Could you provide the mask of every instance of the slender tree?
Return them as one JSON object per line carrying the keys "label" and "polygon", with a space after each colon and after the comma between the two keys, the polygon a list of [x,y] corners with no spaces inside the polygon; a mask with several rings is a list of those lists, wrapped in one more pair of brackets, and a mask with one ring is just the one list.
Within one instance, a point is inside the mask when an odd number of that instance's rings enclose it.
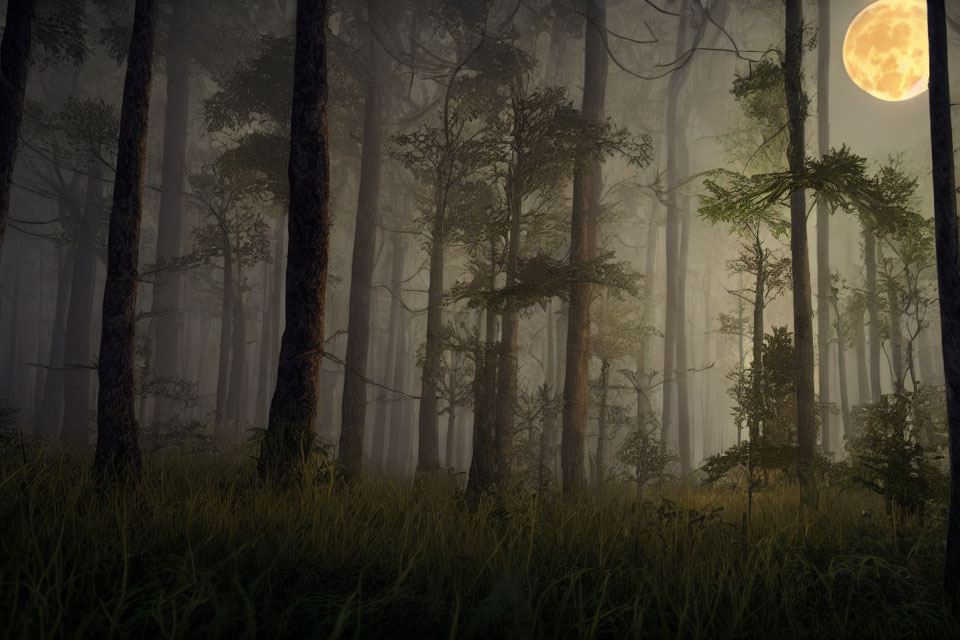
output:
{"label": "slender tree", "polygon": [[11,180],[19,141],[32,40],[32,31],[36,8],[36,0],[8,0],[6,17],[0,49],[0,252],[1,256],[7,218],[9,213]]}
{"label": "slender tree", "polygon": [[141,461],[138,440],[138,427],[135,415],[134,364],[135,321],[140,227],[142,216],[142,197],[158,0],[137,0],[128,56],[121,112],[116,172],[107,248],[107,274],[104,293],[99,363],[98,434],[94,465],[97,475],[118,478],[139,476]]}
{"label": "slender tree", "polygon": [[[563,491],[567,496],[578,492],[584,487],[584,439],[587,423],[587,407],[590,346],[590,308],[593,287],[588,282],[576,282],[570,286],[561,436],[561,459]],[[574,175],[570,257],[571,263],[584,264],[594,260],[596,251],[596,238],[602,187],[601,158],[595,158],[587,162],[578,162]],[[609,65],[606,38],[606,0],[586,0],[584,84],[582,116],[589,123],[603,123],[607,73]]]}
{"label": "slender tree", "polygon": [[[831,359],[830,354],[832,284],[830,266],[830,209],[826,201],[820,197],[817,201],[816,227],[817,231],[817,268],[818,374],[820,401],[820,419],[822,430],[822,451],[829,454],[831,445],[830,376]],[[818,148],[820,156],[828,154],[830,149],[829,106],[829,94],[830,36],[830,0],[818,0],[818,30],[817,90]]]}
{"label": "slender tree", "polygon": [[288,236],[289,244],[286,274],[286,323],[281,342],[276,388],[271,403],[268,427],[262,442],[257,466],[260,477],[281,477],[288,474],[297,463],[305,460],[312,448],[317,410],[318,382],[324,339],[323,331],[329,243],[329,170],[327,140],[326,0],[299,0],[297,5],[293,97],[290,135]]}
{"label": "slender tree", "polygon": [[380,194],[382,125],[381,120],[381,94],[379,72],[381,53],[374,32],[380,30],[380,0],[367,0],[367,20],[368,24],[362,153],[350,283],[349,313],[342,407],[342,415],[339,454],[346,476],[356,476],[362,464],[367,395],[365,379],[370,339],[371,307],[371,287],[375,256],[378,202]]}
{"label": "slender tree", "polygon": [[[815,501],[811,464],[816,445],[816,418],[815,411],[812,295],[809,263],[805,189],[795,186],[790,194],[791,243],[794,319],[794,336],[797,364],[796,377],[797,434],[801,457],[800,474],[801,491],[805,505],[813,505]],[[805,163],[805,136],[806,102],[802,85],[803,21],[801,0],[786,0],[786,42],[783,66],[787,105],[789,142],[787,154],[790,172],[797,177],[803,172]]]}
{"label": "slender tree", "polygon": [[944,575],[946,593],[952,610],[960,611],[960,241],[958,231],[953,132],[952,126],[945,1],[941,0],[927,0],[930,73],[930,117],[934,196],[936,250],[941,318],[941,335],[946,389],[951,479],[951,500],[949,510]]}

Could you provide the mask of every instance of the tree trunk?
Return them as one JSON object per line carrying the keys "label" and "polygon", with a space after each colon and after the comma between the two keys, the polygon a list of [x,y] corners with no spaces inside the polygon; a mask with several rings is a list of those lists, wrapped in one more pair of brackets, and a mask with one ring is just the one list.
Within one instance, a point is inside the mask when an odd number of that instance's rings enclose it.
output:
{"label": "tree trunk", "polygon": [[870,379],[871,403],[879,400],[881,393],[881,342],[879,324],[877,273],[877,251],[876,236],[872,230],[865,227],[863,231],[865,271],[866,305],[868,317]]}
{"label": "tree trunk", "polygon": [[[806,219],[806,195],[804,189],[795,189],[791,194],[791,249],[793,282],[794,334],[797,363],[796,380],[797,430],[801,459],[799,473],[803,503],[807,506],[815,506],[816,498],[812,468],[816,445],[816,417],[814,383],[813,324],[812,299]],[[790,171],[796,175],[802,171],[805,163],[805,113],[802,80],[803,24],[801,0],[786,0],[786,43],[784,61],[785,88],[789,119],[788,123],[789,135],[788,158]]]}
{"label": "tree trunk", "polygon": [[866,340],[864,323],[865,317],[865,310],[861,309],[858,321],[854,329],[855,353],[857,364],[858,394],[858,404],[862,405],[872,401],[870,390],[870,384],[868,376]]}
{"label": "tree trunk", "polygon": [[237,279],[232,304],[230,375],[226,406],[227,416],[227,422],[231,429],[230,435],[232,443],[240,442],[246,421],[247,393],[247,373],[245,312],[243,298],[243,280],[241,264],[238,256],[237,261]]}
{"label": "tree trunk", "polygon": [[421,392],[420,411],[418,421],[418,436],[419,444],[417,466],[417,471],[436,470],[439,466],[438,415],[438,387],[443,349],[442,340],[445,238],[445,207],[438,193],[431,237],[430,256],[430,279],[428,291],[427,320],[425,354],[421,380]]}
{"label": "tree trunk", "polygon": [[[686,282],[690,228],[691,222],[689,218],[689,200],[683,197],[680,248],[678,255],[678,277],[676,355],[675,377],[677,382],[678,428],[678,448],[682,473],[686,474],[692,472],[692,450],[689,387],[687,374],[688,366],[687,344],[688,338],[686,316]],[[684,174],[689,168],[688,163],[684,161]],[[686,153],[685,148],[682,153],[685,159]]]}
{"label": "tree trunk", "polygon": [[9,212],[11,183],[19,140],[32,40],[32,28],[36,7],[36,0],[8,0],[5,24],[0,45],[0,256]]}
{"label": "tree trunk", "polygon": [[[763,383],[763,363],[764,317],[766,298],[765,284],[766,286],[765,255],[758,235],[754,248],[757,270],[755,283],[752,345],[753,351],[752,372],[752,390],[753,400],[751,404],[758,409],[763,401],[762,393]],[[761,428],[759,416],[751,415],[748,419],[748,431],[751,442],[756,442],[760,436]]]}
{"label": "tree trunk", "polygon": [[233,275],[233,257],[229,241],[225,236],[223,240],[224,262],[223,269],[224,273],[222,287],[220,335],[219,344],[219,358],[215,405],[216,409],[214,431],[214,440],[219,445],[225,444],[226,440],[224,430],[224,426],[227,421],[230,366],[233,320],[233,298],[234,294]]}
{"label": "tree trunk", "polygon": [[948,604],[955,613],[960,611],[960,250],[958,234],[953,135],[951,113],[945,5],[944,0],[927,0],[930,50],[930,109],[937,265],[941,319],[941,337],[945,373],[951,478],[951,500],[948,519],[944,575]]}
{"label": "tree trunk", "polygon": [[[393,243],[390,287],[391,301],[387,330],[387,339],[383,377],[384,381],[391,380],[396,365],[397,351],[397,343],[401,326],[401,314],[400,293],[402,286],[406,249],[406,244],[401,237],[397,237]],[[388,410],[389,404],[387,399],[376,403],[374,422],[371,457],[377,467],[382,467],[385,463],[387,424],[389,414]]]}
{"label": "tree trunk", "polygon": [[[65,386],[64,361],[66,338],[66,318],[72,280],[74,249],[62,247],[57,250],[58,266],[57,294],[51,333],[51,345],[47,362],[50,367],[45,377],[41,404],[37,422],[38,428],[36,435],[54,440],[60,436]],[[65,209],[61,207],[61,214],[65,213]]]}
{"label": "tree trunk", "polygon": [[891,347],[891,358],[893,385],[893,393],[898,394],[904,393],[905,368],[904,364],[903,347],[902,324],[899,295],[892,277],[887,279],[886,291],[889,309],[889,336]]}
{"label": "tree trunk", "polygon": [[101,220],[103,192],[102,168],[98,159],[91,159],[87,171],[86,188],[81,223],[81,239],[72,249],[73,257],[71,291],[66,320],[66,338],[64,358],[64,407],[61,439],[64,444],[84,449],[89,445],[91,365],[94,359],[95,350],[91,344],[97,263],[96,248],[98,230]]}
{"label": "tree trunk", "polygon": [[260,427],[266,423],[267,409],[267,403],[270,375],[270,362],[272,358],[272,337],[273,331],[270,301],[272,292],[269,287],[269,261],[264,261],[263,270],[261,324],[257,370],[257,376],[256,399],[254,415],[254,427]]}
{"label": "tree trunk", "polygon": [[380,56],[373,30],[379,23],[379,0],[367,0],[368,23],[367,68],[364,104],[364,131],[352,260],[349,301],[349,315],[342,404],[342,416],[339,446],[339,456],[345,475],[351,478],[358,475],[362,465],[367,396],[365,379],[370,337],[372,277],[375,259],[376,228],[381,176],[381,143],[382,133],[379,79]]}
{"label": "tree trunk", "polygon": [[[160,202],[158,218],[156,260],[158,264],[168,263],[181,255],[181,248],[184,190],[186,179],[186,157],[189,111],[189,87],[190,61],[187,55],[184,36],[187,20],[188,0],[175,0],[173,4],[166,52],[167,98],[163,134],[163,159]],[[153,288],[152,315],[155,343],[154,376],[173,378],[180,375],[179,359],[182,316],[180,305],[181,276],[179,270],[164,270]],[[169,420],[176,410],[176,400],[157,397],[154,409],[154,421],[161,422]]]}
{"label": "tree trunk", "polygon": [[[581,491],[584,486],[584,439],[587,423],[587,405],[590,349],[590,307],[592,296],[592,286],[585,282],[571,284],[569,301],[561,445],[561,462],[564,494],[571,495]],[[588,163],[578,162],[574,174],[570,259],[573,264],[582,264],[592,261],[596,254],[596,241],[602,186],[602,167],[599,161]],[[586,7],[584,84],[582,117],[589,123],[601,124],[604,120],[604,106],[608,64],[606,44],[606,0],[587,0]]]}
{"label": "tree trunk", "polygon": [[[830,374],[830,346],[831,324],[830,320],[832,288],[829,253],[830,233],[829,228],[831,211],[823,199],[818,199],[816,223],[817,235],[817,248],[818,294],[817,299],[818,341],[818,380],[821,405],[820,416],[822,431],[822,452],[829,455],[831,445]],[[819,29],[817,39],[818,50],[817,93],[818,145],[821,157],[829,153],[830,140],[829,119],[829,78],[831,25],[830,18],[830,0],[818,0],[818,13]]]}
{"label": "tree trunk", "polygon": [[600,397],[598,421],[598,438],[596,454],[596,470],[597,476],[594,483],[601,488],[605,479],[607,451],[607,434],[610,364],[609,360],[603,360],[601,364],[600,385]]}
{"label": "tree trunk", "polygon": [[274,247],[272,277],[268,307],[263,314],[266,325],[262,346],[266,349],[261,361],[262,388],[258,392],[258,407],[256,415],[256,425],[261,428],[267,424],[270,398],[268,393],[275,385],[276,364],[281,331],[281,315],[284,266],[285,224],[284,218],[280,217],[276,222],[274,237]]}
{"label": "tree trunk", "polygon": [[127,65],[121,113],[115,181],[107,247],[107,274],[104,293],[99,363],[98,434],[94,466],[96,474],[119,478],[139,476],[141,465],[137,425],[134,413],[134,350],[139,240],[142,215],[142,199],[157,11],[158,0],[136,0],[134,20]]}
{"label": "tree trunk", "polygon": [[3,396],[9,401],[12,395],[13,384],[17,377],[16,371],[20,368],[17,358],[17,348],[20,342],[20,329],[18,325],[18,321],[20,314],[19,306],[22,293],[22,284],[24,268],[23,261],[23,241],[17,243],[17,257],[15,262],[16,272],[12,279],[13,284],[12,288],[9,333],[7,337],[7,363],[3,385]]}
{"label": "tree trunk", "polygon": [[485,340],[478,355],[474,386],[474,420],[472,460],[468,483],[468,488],[472,491],[480,491],[494,483],[496,478],[496,457],[494,397],[497,377],[497,316],[490,307],[486,311]]}
{"label": "tree trunk", "polygon": [[455,458],[456,450],[456,406],[452,404],[449,408],[445,453],[445,465],[447,469],[456,469],[456,464]]}
{"label": "tree trunk", "polygon": [[261,477],[282,477],[306,460],[313,447],[314,427],[317,412],[318,378],[324,343],[324,319],[329,237],[329,171],[327,142],[326,0],[299,0],[297,6],[294,81],[289,167],[290,197],[288,220],[289,251],[286,272],[286,319],[279,358],[276,389],[271,402],[268,428],[262,443],[257,467]]}
{"label": "tree trunk", "polygon": [[841,405],[841,413],[843,424],[843,438],[849,440],[853,435],[853,429],[848,391],[848,383],[847,379],[845,346],[839,327],[837,329],[837,348],[838,362],[839,386]]}
{"label": "tree trunk", "polygon": [[[408,407],[407,402],[395,402],[390,410],[386,457],[387,467],[397,473],[404,473],[407,460],[404,456],[409,447],[410,431]],[[407,324],[400,319],[395,330],[397,334],[392,383],[393,387],[400,391],[405,391],[407,387],[407,377],[409,372]]]}
{"label": "tree trunk", "polygon": [[[503,482],[509,474],[512,458],[515,415],[518,391],[519,313],[515,297],[507,296],[503,317],[496,390],[495,417],[496,476],[498,482]],[[505,273],[505,286],[508,290],[516,285],[516,274],[518,266],[521,233],[522,183],[516,175],[509,181],[507,189],[510,196],[510,221],[511,225]],[[517,165],[521,165],[521,160],[517,159]]]}

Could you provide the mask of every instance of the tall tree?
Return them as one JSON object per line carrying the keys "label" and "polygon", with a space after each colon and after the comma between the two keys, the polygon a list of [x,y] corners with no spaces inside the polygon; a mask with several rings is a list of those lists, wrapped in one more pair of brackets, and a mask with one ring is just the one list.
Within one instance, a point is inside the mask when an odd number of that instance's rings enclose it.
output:
{"label": "tall tree", "polygon": [[[801,492],[804,504],[813,505],[816,499],[813,485],[812,462],[816,445],[816,418],[815,411],[812,292],[809,264],[805,188],[796,184],[790,193],[791,249],[793,290],[794,339],[796,354],[796,377],[797,435],[801,458],[800,475]],[[786,0],[785,50],[783,62],[784,81],[788,114],[788,127],[789,141],[787,154],[790,173],[796,177],[803,173],[806,160],[804,135],[807,106],[802,84],[803,22],[801,0]]]}
{"label": "tall tree", "polygon": [[952,610],[960,611],[960,239],[958,233],[953,131],[952,127],[945,1],[941,0],[927,0],[930,73],[930,117],[934,196],[936,248],[941,318],[941,331],[946,391],[951,479],[951,498],[949,511],[944,572],[946,593]]}
{"label": "tall tree", "polygon": [[[180,256],[181,248],[189,112],[190,60],[185,36],[187,28],[190,3],[186,0],[172,0],[166,56],[166,106],[164,116],[160,206],[158,214],[156,260],[157,264],[166,264]],[[153,288],[152,308],[155,345],[154,375],[173,378],[179,375],[179,337],[181,321],[180,300],[181,276],[177,269],[169,269],[162,272]],[[170,399],[159,397],[156,402],[154,420],[163,421],[170,419],[175,403]]]}
{"label": "tall tree", "polygon": [[7,218],[9,213],[11,180],[19,141],[32,40],[32,32],[37,0],[8,0],[6,18],[0,48],[0,256],[2,248]]}
{"label": "tall tree", "polygon": [[116,172],[107,248],[107,274],[104,293],[99,363],[98,434],[94,465],[95,473],[120,478],[139,475],[141,463],[135,414],[134,363],[135,321],[140,227],[142,218],[142,197],[158,0],[137,0],[127,62],[121,112]]}
{"label": "tall tree", "polygon": [[342,407],[342,415],[339,454],[345,474],[349,477],[359,473],[362,462],[367,399],[366,372],[370,339],[371,307],[371,288],[375,254],[378,203],[380,194],[381,166],[382,114],[379,69],[382,56],[374,32],[382,30],[380,0],[367,0],[367,44],[363,134],[363,141],[350,282],[349,313]]}
{"label": "tall tree", "polygon": [[290,135],[288,236],[289,244],[286,274],[286,325],[282,336],[276,387],[271,403],[268,427],[262,443],[257,467],[261,477],[281,477],[289,473],[296,464],[306,459],[312,447],[317,409],[318,382],[324,339],[323,331],[329,243],[329,176],[327,119],[326,0],[299,0],[297,5],[293,97]]}
{"label": "tall tree", "polygon": [[[568,495],[578,492],[584,487],[584,439],[587,423],[587,405],[590,347],[590,308],[593,288],[588,282],[574,282],[570,287],[562,418],[561,457],[563,492]],[[595,259],[598,222],[602,188],[601,158],[597,157],[577,164],[574,174],[570,259],[573,264],[585,264]],[[606,34],[606,0],[586,0],[584,83],[582,117],[587,123],[603,123],[608,61]]]}
{"label": "tall tree", "polygon": [[[822,449],[825,454],[829,453],[831,444],[830,375],[831,362],[830,355],[832,288],[830,265],[830,233],[829,228],[831,212],[826,201],[820,197],[817,202],[817,267],[818,281],[817,298],[818,342],[818,374],[820,401],[820,420],[822,431]],[[818,0],[818,13],[819,29],[818,34],[817,89],[818,145],[819,155],[826,155],[830,150],[829,107],[829,90],[830,40],[830,0]]]}

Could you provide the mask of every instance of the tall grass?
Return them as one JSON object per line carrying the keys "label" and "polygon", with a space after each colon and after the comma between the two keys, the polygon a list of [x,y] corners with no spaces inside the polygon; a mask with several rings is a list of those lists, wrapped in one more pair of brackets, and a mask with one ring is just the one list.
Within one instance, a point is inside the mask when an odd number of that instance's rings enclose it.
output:
{"label": "tall grass", "polygon": [[790,637],[845,638],[960,637],[960,629],[940,606],[943,523],[939,516],[891,528],[880,505],[870,494],[822,492],[819,511],[802,513],[792,486],[760,495],[751,522],[745,523],[742,495],[679,485],[640,499],[629,489],[611,486],[573,502],[537,498],[518,491],[474,501],[463,498],[445,477],[429,477],[403,484],[370,477],[350,488],[336,487],[321,479],[293,488],[262,487],[254,480],[251,463],[238,457],[182,454],[148,458],[138,486],[100,489],[91,481],[85,460],[38,454],[26,459],[4,459],[0,487],[0,631],[5,637],[279,638],[469,638]]}

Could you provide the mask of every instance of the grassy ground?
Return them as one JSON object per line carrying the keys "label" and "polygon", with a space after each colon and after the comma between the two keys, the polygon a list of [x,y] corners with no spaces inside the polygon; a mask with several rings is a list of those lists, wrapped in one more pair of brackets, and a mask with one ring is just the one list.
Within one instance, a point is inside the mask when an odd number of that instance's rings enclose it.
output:
{"label": "grassy ground", "polygon": [[403,485],[371,478],[347,490],[319,480],[304,488],[281,490],[257,486],[249,459],[185,454],[148,458],[140,486],[102,491],[93,486],[85,463],[63,457],[5,458],[0,480],[0,635],[19,638],[86,637],[200,638],[359,637],[381,638],[672,637],[695,638],[778,637],[854,638],[960,637],[960,630],[940,606],[943,523],[939,515],[893,529],[872,495],[822,491],[819,511],[801,516],[795,492],[789,488],[760,495],[747,531],[743,527],[742,495],[681,486],[638,499],[634,491],[613,486],[572,503],[536,499],[520,492],[469,504],[441,477]]}

